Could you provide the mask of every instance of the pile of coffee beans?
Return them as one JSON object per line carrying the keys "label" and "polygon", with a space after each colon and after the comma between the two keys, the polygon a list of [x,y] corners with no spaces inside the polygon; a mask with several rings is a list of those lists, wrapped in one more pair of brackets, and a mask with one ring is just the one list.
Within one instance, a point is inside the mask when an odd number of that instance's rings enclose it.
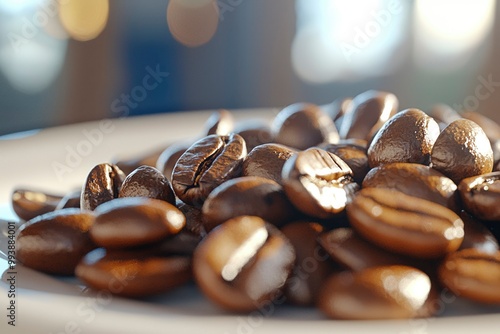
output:
{"label": "pile of coffee beans", "polygon": [[457,113],[446,105],[437,105],[427,113],[413,108],[400,111],[397,96],[388,92],[368,91],[351,98],[339,99],[326,106],[301,103],[288,106],[278,113],[271,125],[261,120],[237,123],[229,111],[215,112],[206,122],[204,133],[196,141],[175,143],[163,150],[125,161],[105,162],[94,167],[83,182],[81,190],[58,196],[26,189],[15,189],[11,198],[14,210],[24,222],[17,234],[17,258],[26,266],[52,275],[74,275],[91,289],[108,291],[116,295],[138,298],[164,293],[193,280],[205,296],[218,307],[233,312],[251,312],[272,301],[317,307],[328,317],[338,319],[388,319],[435,316],[439,310],[436,302],[443,291],[481,303],[500,305],[500,125],[474,112]]}

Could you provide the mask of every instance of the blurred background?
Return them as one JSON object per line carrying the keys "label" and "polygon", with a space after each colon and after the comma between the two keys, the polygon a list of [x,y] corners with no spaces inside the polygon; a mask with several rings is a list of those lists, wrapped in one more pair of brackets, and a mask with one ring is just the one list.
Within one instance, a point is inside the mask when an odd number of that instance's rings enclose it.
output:
{"label": "blurred background", "polygon": [[428,110],[436,102],[446,103],[458,110],[475,110],[500,122],[500,65],[500,9],[495,0],[421,0],[415,1],[393,0],[154,0],[0,0],[0,135],[38,128],[106,118],[202,109],[228,108],[280,107],[299,101],[326,104],[339,97],[350,97],[369,89],[387,90],[399,96],[401,109],[412,107]]}

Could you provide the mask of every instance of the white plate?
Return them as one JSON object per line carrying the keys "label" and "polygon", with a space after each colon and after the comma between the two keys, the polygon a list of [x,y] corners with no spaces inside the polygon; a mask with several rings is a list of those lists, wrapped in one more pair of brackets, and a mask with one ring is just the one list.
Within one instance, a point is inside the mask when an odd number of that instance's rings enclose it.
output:
{"label": "white plate", "polygon": [[[104,295],[92,295],[82,289],[75,280],[59,279],[25,268],[18,264],[15,269],[16,317],[16,327],[8,326],[7,309],[9,304],[7,264],[5,254],[7,244],[5,236],[7,225],[0,221],[1,231],[0,238],[0,270],[3,274],[0,286],[0,333],[204,333],[232,334],[275,333],[285,332],[290,333],[440,333],[444,332],[463,333],[479,332],[484,333],[500,333],[500,307],[486,307],[452,297],[446,293],[436,305],[439,311],[439,317],[427,319],[392,321],[334,321],[325,319],[316,310],[271,304],[263,313],[255,312],[250,315],[235,315],[222,312],[207,301],[194,286],[187,286],[171,293],[146,300],[130,300]],[[78,187],[93,166],[119,156],[132,155],[159,147],[175,140],[196,137],[201,131],[209,112],[192,112],[113,120],[110,124],[94,122],[37,131],[13,138],[0,138],[0,203],[4,203],[0,208],[0,217],[6,219],[14,217],[8,203],[12,189],[16,186],[24,186],[62,192]],[[272,118],[276,113],[275,109],[245,110],[236,114],[238,120],[253,117]],[[65,174],[57,174],[55,168],[66,164]],[[70,152],[81,152],[81,161]],[[93,134],[93,142],[87,138]]]}

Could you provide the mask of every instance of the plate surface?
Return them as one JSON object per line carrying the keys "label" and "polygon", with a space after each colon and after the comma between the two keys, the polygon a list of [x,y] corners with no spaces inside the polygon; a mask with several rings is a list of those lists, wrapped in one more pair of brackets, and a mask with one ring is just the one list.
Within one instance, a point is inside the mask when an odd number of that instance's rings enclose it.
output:
{"label": "plate surface", "polygon": [[[436,304],[439,316],[435,318],[397,321],[334,321],[325,319],[316,310],[271,304],[261,311],[250,314],[235,315],[222,312],[207,301],[192,284],[171,293],[146,300],[129,300],[111,296],[105,293],[91,293],[83,289],[76,280],[55,278],[29,269],[17,264],[14,270],[15,274],[10,274],[5,254],[7,249],[7,224],[4,220],[15,219],[8,203],[12,189],[19,186],[49,190],[59,194],[80,187],[89,170],[95,165],[119,157],[132,156],[162,147],[179,139],[196,138],[202,131],[204,123],[210,111],[159,115],[81,124],[29,132],[18,136],[0,137],[0,204],[0,259],[0,270],[2,277],[0,284],[1,333],[191,333],[245,334],[260,333],[359,333],[470,333],[476,331],[483,333],[499,333],[500,323],[500,307],[484,307],[444,293]],[[15,279],[16,327],[8,326],[7,309],[10,301],[8,297],[10,286],[7,282],[13,275]],[[241,120],[256,117],[270,119],[278,112],[274,109],[236,111],[235,117]]]}

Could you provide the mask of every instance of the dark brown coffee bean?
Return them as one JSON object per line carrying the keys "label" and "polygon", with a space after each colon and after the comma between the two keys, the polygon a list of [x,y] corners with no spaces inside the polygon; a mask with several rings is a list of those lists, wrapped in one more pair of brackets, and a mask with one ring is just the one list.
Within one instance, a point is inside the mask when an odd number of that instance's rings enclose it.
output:
{"label": "dark brown coffee bean", "polygon": [[338,133],[331,118],[326,114],[316,105],[303,103],[296,103],[285,108],[276,115],[272,125],[272,129],[274,138],[277,143],[281,144],[302,150],[306,149],[324,142],[331,143],[336,143],[339,139]]}
{"label": "dark brown coffee bean", "polygon": [[397,112],[399,104],[397,97],[393,94],[386,92],[370,90],[356,96],[353,100],[351,106],[352,111],[346,114],[339,130],[340,138],[356,138],[363,139],[370,141],[383,124]]}
{"label": "dark brown coffee bean", "polygon": [[218,135],[225,136],[232,132],[234,128],[234,119],[231,113],[228,110],[222,109],[212,113],[210,117],[207,120],[205,124],[205,129],[204,133],[207,135]]}
{"label": "dark brown coffee bean", "polygon": [[321,248],[316,241],[319,235],[323,230],[322,226],[316,223],[310,222],[295,222],[285,226],[281,231],[288,239],[294,247],[296,256],[295,266],[286,283],[285,288],[285,298],[290,303],[298,305],[315,305],[321,286],[325,280],[332,271],[331,265],[328,261],[328,256]]}
{"label": "dark brown coffee bean", "polygon": [[368,162],[368,157],[366,152],[366,148],[355,144],[346,144],[340,143],[338,144],[327,144],[319,145],[318,147],[336,155],[344,161],[351,169],[353,173],[353,178],[356,183],[361,184],[366,175],[370,169]]}
{"label": "dark brown coffee bean", "polygon": [[119,192],[119,197],[144,197],[162,200],[175,205],[175,197],[169,181],[160,171],[153,167],[147,166],[140,166],[128,175],[123,182]]}
{"label": "dark brown coffee bean", "polygon": [[359,187],[353,180],[352,172],[348,165],[337,156],[326,151],[316,148],[311,148],[293,156],[284,164],[282,174],[283,181],[283,186],[288,197],[293,204],[301,211],[311,216],[319,218],[329,218],[344,210],[346,205]]}
{"label": "dark brown coffee bean", "polygon": [[192,278],[190,257],[182,256],[164,256],[148,251],[139,251],[109,250],[97,249],[86,256],[78,265],[76,269],[76,276],[87,285],[95,290],[109,292],[115,295],[130,297],[142,297],[155,295],[169,291],[187,282]]}
{"label": "dark brown coffee bean", "polygon": [[76,266],[82,257],[87,253],[96,247],[90,238],[89,231],[94,222],[94,215],[89,212],[83,212],[75,208],[68,208],[44,214],[33,219],[22,225],[19,229],[16,244],[16,255],[18,260],[26,266],[46,273],[60,275],[73,275]]}
{"label": "dark brown coffee bean", "polygon": [[447,207],[453,210],[457,207],[456,200],[456,192],[457,186],[453,181],[436,170],[424,165],[409,163],[390,163],[374,168],[369,171],[362,183],[362,188],[384,188],[397,190],[408,195],[427,200]]}
{"label": "dark brown coffee bean", "polygon": [[183,153],[175,165],[172,176],[172,183],[174,191],[179,198],[186,203],[200,207],[212,190],[222,183],[241,174],[241,168],[243,160],[247,154],[245,143],[242,137],[236,134],[232,134],[228,136],[223,136],[211,135],[199,140]]}
{"label": "dark brown coffee bean", "polygon": [[335,262],[339,264],[343,267],[352,271],[360,271],[372,267],[387,265],[408,264],[408,259],[402,256],[385,250],[376,246],[362,238],[351,228],[338,228],[331,231],[323,233],[319,236],[318,241],[321,246]]}
{"label": "dark brown coffee bean", "polygon": [[118,197],[119,191],[122,183],[125,178],[125,174],[115,165],[107,163],[103,163],[95,166],[88,175],[82,189],[80,206],[82,210],[93,210],[101,204]]}
{"label": "dark brown coffee bean", "polygon": [[209,195],[202,208],[204,219],[204,225],[207,230],[211,230],[228,219],[244,215],[253,216],[257,216],[274,225],[281,226],[292,220],[295,214],[297,213],[293,206],[286,196],[282,186],[275,182],[265,178],[252,176],[237,178],[227,181],[219,186]]}
{"label": "dark brown coffee bean", "polygon": [[81,190],[75,190],[77,191],[72,191],[67,193],[59,202],[56,207],[55,210],[59,210],[65,208],[80,208]]}
{"label": "dark brown coffee bean", "polygon": [[156,164],[156,168],[171,182],[172,178],[172,172],[174,167],[178,160],[182,155],[193,143],[192,141],[183,141],[171,145],[163,151],[157,160]]}
{"label": "dark brown coffee bean", "polygon": [[498,242],[495,237],[484,224],[483,224],[465,211],[460,212],[460,217],[464,223],[464,239],[459,249],[459,250],[471,248],[477,249],[486,252],[492,252],[496,251],[500,248]]}
{"label": "dark brown coffee bean", "polygon": [[463,240],[464,234],[463,222],[455,213],[443,206],[419,198],[406,195],[398,191],[380,188],[363,188],[347,207],[347,212],[351,225],[362,237],[387,250],[400,254],[421,258],[437,258],[458,249]]}
{"label": "dark brown coffee bean", "polygon": [[493,166],[493,153],[488,138],[482,129],[475,123],[466,119],[460,119],[452,123],[441,132],[434,145],[431,156],[432,167],[441,172],[453,180],[457,184],[463,179],[469,177],[492,172]]}
{"label": "dark brown coffee bean", "polygon": [[500,220],[500,172],[494,172],[467,178],[461,181],[458,188],[464,207],[476,217],[485,220]]}
{"label": "dark brown coffee bean", "polygon": [[245,120],[235,126],[234,132],[240,135],[244,139],[246,144],[247,150],[249,152],[259,145],[265,144],[273,142],[273,137],[270,126],[266,122],[258,120]]}
{"label": "dark brown coffee bean", "polygon": [[430,117],[426,115],[423,111],[416,109],[407,109],[396,114],[392,117],[382,126],[373,139],[368,150],[369,163],[372,168],[384,164],[395,162],[399,162],[416,163],[426,165],[430,165],[430,158],[433,145],[440,133],[438,124]]}
{"label": "dark brown coffee bean", "polygon": [[431,316],[436,308],[428,307],[435,298],[430,279],[425,273],[415,268],[395,265],[397,266],[384,266],[371,268],[358,272],[343,272],[332,276],[324,285],[321,292],[318,305],[319,309],[329,317],[335,319],[365,320],[372,319],[398,319]]}
{"label": "dark brown coffee bean", "polygon": [[429,115],[437,121],[441,130],[442,130],[448,126],[452,122],[462,118],[460,114],[450,106],[445,104],[440,103],[433,106],[429,112]]}
{"label": "dark brown coffee bean", "polygon": [[13,191],[11,198],[12,207],[17,216],[23,220],[27,221],[40,215],[54,211],[60,201],[61,201],[62,197],[58,195],[50,194],[41,191],[24,189],[20,189],[18,188]]}
{"label": "dark brown coffee bean", "polygon": [[161,240],[171,235],[175,235],[184,228],[186,222],[185,217],[175,206],[164,201],[153,199],[135,197],[137,198],[121,198],[110,201],[101,205],[95,210],[96,216],[95,222],[90,231],[91,238],[100,246],[108,248],[122,248],[150,244]]}
{"label": "dark brown coffee bean", "polygon": [[240,216],[224,223],[216,229],[212,230],[196,249],[193,258],[193,270],[195,279],[203,293],[214,303],[227,310],[239,312],[247,312],[255,310],[276,298],[283,287],[294,265],[295,255],[293,247],[284,235],[272,225],[257,217],[247,216]]}
{"label": "dark brown coffee bean", "polygon": [[144,165],[154,167],[159,157],[164,150],[167,145],[165,145],[158,148],[128,159],[123,159],[117,160],[113,163],[126,175],[127,175],[137,168]]}
{"label": "dark brown coffee bean", "polygon": [[248,154],[243,162],[242,173],[243,176],[258,176],[273,180],[280,184],[282,183],[281,176],[284,163],[297,151],[284,145],[272,143],[257,146],[251,151]]}
{"label": "dark brown coffee bean", "polygon": [[489,253],[483,252],[477,249],[465,249],[448,255],[439,268],[439,276],[442,284],[457,295],[482,303],[495,304],[500,304],[500,251]]}

